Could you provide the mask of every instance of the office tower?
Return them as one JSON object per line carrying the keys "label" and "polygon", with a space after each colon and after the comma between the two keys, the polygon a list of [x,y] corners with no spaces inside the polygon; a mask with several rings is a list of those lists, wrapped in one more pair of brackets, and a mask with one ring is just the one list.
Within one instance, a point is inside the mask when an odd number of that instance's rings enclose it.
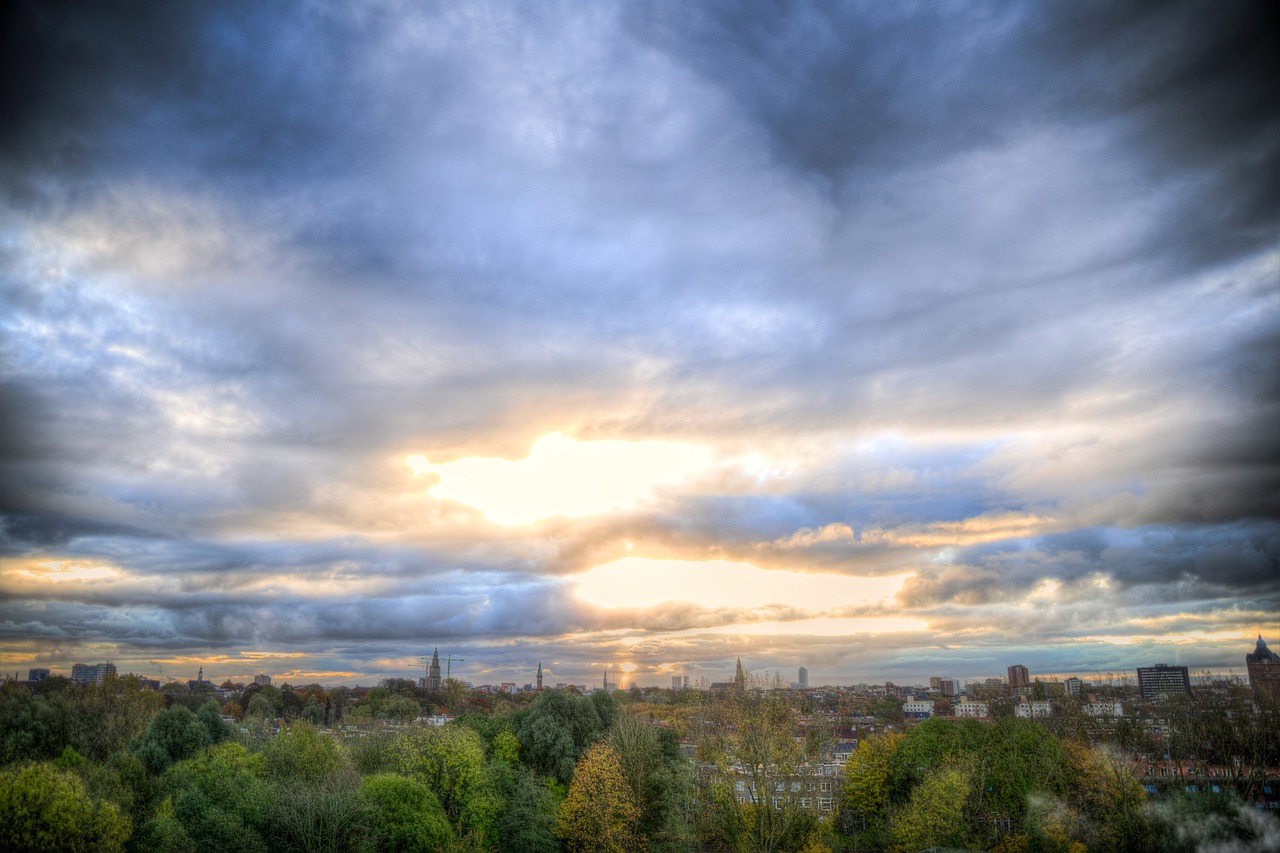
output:
{"label": "office tower", "polygon": [[1191,695],[1187,666],[1169,666],[1162,663],[1151,667],[1138,667],[1137,672],[1140,693],[1145,700],[1170,695]]}
{"label": "office tower", "polygon": [[27,681],[34,682],[43,681],[49,677],[51,673],[50,669],[42,668],[34,668],[29,670]]}
{"label": "office tower", "polygon": [[807,668],[802,666],[798,671],[798,679],[799,689],[803,690],[808,689],[808,673]]}

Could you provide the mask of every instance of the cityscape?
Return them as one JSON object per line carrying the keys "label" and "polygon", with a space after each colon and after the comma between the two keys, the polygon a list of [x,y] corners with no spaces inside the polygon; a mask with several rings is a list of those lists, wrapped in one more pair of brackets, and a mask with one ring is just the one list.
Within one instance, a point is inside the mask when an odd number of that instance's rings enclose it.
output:
{"label": "cityscape", "polygon": [[1257,0],[1118,0],[1090,3],[650,0],[534,3],[511,0],[176,3],[10,0],[0,17],[0,850],[441,852],[448,853],[1033,853],[1229,853],[1280,850],[1280,240],[1280,54],[1274,5]]}

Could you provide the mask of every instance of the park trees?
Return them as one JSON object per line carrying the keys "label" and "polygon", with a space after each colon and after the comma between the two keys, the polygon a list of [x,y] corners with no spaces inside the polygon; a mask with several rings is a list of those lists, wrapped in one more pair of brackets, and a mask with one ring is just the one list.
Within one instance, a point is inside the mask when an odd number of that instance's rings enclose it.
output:
{"label": "park trees", "polygon": [[154,714],[144,730],[133,739],[129,746],[130,751],[137,755],[148,771],[154,774],[162,772],[175,762],[188,758],[201,749],[227,737],[227,729],[218,716],[216,705],[211,703],[209,712],[193,713],[185,706],[177,705]]}
{"label": "park trees", "polygon": [[555,833],[570,853],[587,853],[592,850],[607,853],[631,853],[642,848],[643,840],[635,828],[641,814],[625,778],[616,752],[605,743],[598,743],[587,751],[575,769],[572,782],[555,824]]}
{"label": "park trees", "polygon": [[423,782],[394,774],[374,774],[363,778],[359,783],[358,802],[363,811],[368,829],[365,841],[375,850],[396,851],[400,853],[430,853],[447,849],[453,840],[453,834],[447,817],[437,798]]}
{"label": "park trees", "polygon": [[764,853],[802,846],[807,839],[798,837],[821,829],[811,818],[812,783],[816,782],[819,756],[814,742],[797,738],[796,712],[781,689],[751,689],[732,692],[716,709],[715,734],[702,745],[702,755],[714,762],[716,779],[712,785],[718,807],[714,811],[725,823],[712,832],[757,853]]}
{"label": "park trees", "polygon": [[889,802],[888,783],[891,768],[890,760],[895,748],[902,736],[892,733],[861,738],[857,750],[847,761],[840,791],[840,807],[845,819],[845,830],[869,835],[878,842]]}
{"label": "park trees", "polygon": [[443,727],[414,728],[403,733],[393,742],[392,751],[399,771],[425,783],[437,797],[458,834],[462,836],[471,835],[486,842],[492,841],[494,819],[501,808],[486,763],[483,741],[474,730],[460,725],[449,725]]}
{"label": "park trees", "polygon": [[267,847],[263,834],[272,810],[275,792],[267,777],[266,761],[237,743],[226,742],[201,751],[192,757],[176,763],[164,774],[161,789],[167,793],[152,818],[143,828],[143,849],[194,850],[197,842],[204,848],[232,851],[265,851]]}
{"label": "park trees", "polygon": [[526,764],[540,773],[554,777],[562,784],[567,785],[572,777],[574,765],[590,744],[596,740],[604,728],[600,715],[600,708],[610,715],[615,711],[611,699],[606,702],[564,691],[546,691],[540,694],[518,724],[516,735],[521,745],[521,755]]}
{"label": "park trees", "polygon": [[47,763],[33,763],[13,766],[0,770],[0,848],[10,851],[120,851],[131,833],[131,825],[127,817],[112,803],[94,799],[88,793],[83,782],[71,771],[58,769]]}

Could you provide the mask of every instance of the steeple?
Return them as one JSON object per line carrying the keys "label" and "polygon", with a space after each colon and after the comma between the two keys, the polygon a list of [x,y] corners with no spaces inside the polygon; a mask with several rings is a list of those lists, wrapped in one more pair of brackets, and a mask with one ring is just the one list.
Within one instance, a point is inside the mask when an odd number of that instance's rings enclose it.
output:
{"label": "steeple", "polygon": [[201,666],[198,671],[197,682],[202,683],[204,682],[203,675],[203,667]]}
{"label": "steeple", "polygon": [[543,674],[541,662],[539,660],[538,665],[536,679],[536,688],[539,692],[543,690]]}
{"label": "steeple", "polygon": [[609,689],[607,672],[607,668],[604,673],[603,682],[603,691],[608,694]]}
{"label": "steeple", "polygon": [[429,668],[425,686],[428,691],[438,691],[441,687],[441,682],[440,665],[438,653],[438,647],[433,652],[432,660]]}
{"label": "steeple", "polygon": [[736,689],[741,690],[745,687],[745,679],[740,656],[737,660],[735,677],[734,682]]}

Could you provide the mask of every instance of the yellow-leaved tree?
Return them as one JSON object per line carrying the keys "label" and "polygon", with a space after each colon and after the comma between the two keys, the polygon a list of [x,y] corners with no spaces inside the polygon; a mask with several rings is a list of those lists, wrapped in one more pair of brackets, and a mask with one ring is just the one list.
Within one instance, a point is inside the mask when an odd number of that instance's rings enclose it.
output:
{"label": "yellow-leaved tree", "polygon": [[630,853],[643,849],[643,839],[635,832],[640,813],[631,789],[625,778],[616,751],[601,741],[591,747],[574,768],[572,780],[555,825],[554,832],[570,853],[597,851],[604,853]]}

